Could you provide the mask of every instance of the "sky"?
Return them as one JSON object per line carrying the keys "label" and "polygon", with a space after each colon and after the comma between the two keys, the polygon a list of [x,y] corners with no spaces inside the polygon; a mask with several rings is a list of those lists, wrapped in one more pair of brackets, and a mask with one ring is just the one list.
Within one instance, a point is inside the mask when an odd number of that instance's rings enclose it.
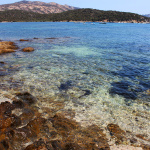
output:
{"label": "sky", "polygon": [[[85,8],[90,8],[102,10],[114,10],[118,11],[129,12],[141,14],[150,14],[150,0],[28,0],[31,1],[40,1],[49,3],[50,2],[54,2],[60,4],[65,4],[76,7]],[[5,4],[13,3],[15,2],[22,1],[20,0],[0,0],[0,5]]]}

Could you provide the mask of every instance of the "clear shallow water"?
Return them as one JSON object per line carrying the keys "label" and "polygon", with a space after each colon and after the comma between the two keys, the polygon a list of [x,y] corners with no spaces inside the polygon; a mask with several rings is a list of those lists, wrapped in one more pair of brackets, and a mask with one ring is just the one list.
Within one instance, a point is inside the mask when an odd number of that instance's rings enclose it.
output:
{"label": "clear shallow water", "polygon": [[[1,84],[1,88],[8,86],[21,91],[29,91],[34,95],[41,98],[46,98],[42,102],[42,106],[49,106],[49,98],[52,98],[56,101],[64,101],[66,110],[72,110],[76,112],[75,119],[85,125],[87,125],[95,123],[104,127],[109,123],[118,123],[123,129],[138,133],[150,134],[150,97],[146,92],[150,87],[150,24],[123,24],[115,23],[101,24],[95,23],[95,25],[88,23],[84,24],[80,23],[51,23],[47,22],[45,23],[0,23],[0,40],[10,40],[16,42],[20,49],[29,46],[35,47],[35,51],[31,53],[24,53],[20,51],[10,54],[0,56],[0,61],[4,61],[8,65],[0,66],[7,70],[8,74],[5,76],[0,76]],[[30,39],[30,42],[19,42],[18,39]],[[32,39],[36,37],[40,39]],[[11,67],[17,69],[9,69]]]}

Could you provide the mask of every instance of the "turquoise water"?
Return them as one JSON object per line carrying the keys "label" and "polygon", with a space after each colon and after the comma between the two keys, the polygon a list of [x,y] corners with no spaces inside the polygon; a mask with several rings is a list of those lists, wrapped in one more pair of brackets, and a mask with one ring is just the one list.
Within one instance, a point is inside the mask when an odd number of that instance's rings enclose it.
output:
{"label": "turquoise water", "polygon": [[[38,23],[0,23],[0,39],[14,41],[21,49],[28,46],[34,47],[36,51],[29,53],[25,53],[19,50],[15,53],[0,56],[0,61],[3,61],[7,63],[0,66],[1,68],[5,68],[7,74],[1,74],[0,78],[1,82],[1,89],[6,91],[5,86],[10,93],[15,89],[19,91],[28,91],[41,99],[41,106],[49,106],[49,98],[53,97],[54,101],[64,101],[66,110],[72,110],[76,112],[75,119],[85,125],[93,124],[94,123],[105,127],[109,123],[117,123],[124,129],[134,132],[143,133],[150,133],[149,125],[150,119],[150,95],[148,95],[148,91],[150,88],[150,24],[133,24],[111,23],[103,24],[95,23],[94,25],[89,22],[88,23],[58,22],[54,23],[50,22],[46,22]],[[20,42],[19,39],[30,39],[26,42]],[[140,129],[142,125],[143,130]]]}

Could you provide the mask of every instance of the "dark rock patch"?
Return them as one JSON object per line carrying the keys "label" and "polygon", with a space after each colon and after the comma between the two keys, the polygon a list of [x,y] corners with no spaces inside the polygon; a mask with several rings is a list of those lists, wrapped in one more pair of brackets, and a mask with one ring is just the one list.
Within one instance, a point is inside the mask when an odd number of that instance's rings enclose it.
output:
{"label": "dark rock patch", "polygon": [[36,37],[35,37],[32,39],[40,39]]}
{"label": "dark rock patch", "polygon": [[1,61],[0,60],[0,65],[2,65],[7,64],[5,62]]}
{"label": "dark rock patch", "polygon": [[47,39],[57,39],[59,38],[51,37],[49,38],[44,38]]}
{"label": "dark rock patch", "polygon": [[20,98],[18,99],[28,104],[29,105],[33,104],[38,100],[36,98],[29,93],[28,92],[25,92],[21,93],[17,93],[16,96],[18,98]]}
{"label": "dark rock patch", "polygon": [[59,88],[60,91],[66,91],[72,86],[72,82],[70,81],[65,82],[67,83],[62,83]]}
{"label": "dark rock patch", "polygon": [[135,91],[133,90],[132,92],[132,88],[130,91],[129,88],[131,85],[132,84],[126,81],[121,81],[119,82],[114,82],[110,85],[112,85],[112,87],[109,91],[110,94],[112,95],[117,94],[122,96],[127,99],[131,99],[135,100],[137,97],[137,95]]}
{"label": "dark rock patch", "polygon": [[8,74],[7,70],[3,69],[0,69],[0,76],[4,76],[8,75]]}

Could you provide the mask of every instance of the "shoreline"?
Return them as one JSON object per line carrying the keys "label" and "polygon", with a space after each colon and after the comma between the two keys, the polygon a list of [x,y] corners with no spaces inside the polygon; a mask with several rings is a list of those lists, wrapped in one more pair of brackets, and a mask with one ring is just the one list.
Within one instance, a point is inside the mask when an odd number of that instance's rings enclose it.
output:
{"label": "shoreline", "polygon": [[74,21],[70,20],[70,21],[65,20],[63,21],[10,21],[12,22],[6,21],[1,21],[0,23],[16,23],[20,22],[18,23],[25,22],[35,22],[33,23],[40,22],[66,22],[81,23],[88,23],[89,22],[90,23],[92,22],[95,23],[93,22],[98,23],[127,23],[142,24],[150,24],[150,22],[139,22],[135,20],[129,21],[104,21],[106,20],[102,21]]}

